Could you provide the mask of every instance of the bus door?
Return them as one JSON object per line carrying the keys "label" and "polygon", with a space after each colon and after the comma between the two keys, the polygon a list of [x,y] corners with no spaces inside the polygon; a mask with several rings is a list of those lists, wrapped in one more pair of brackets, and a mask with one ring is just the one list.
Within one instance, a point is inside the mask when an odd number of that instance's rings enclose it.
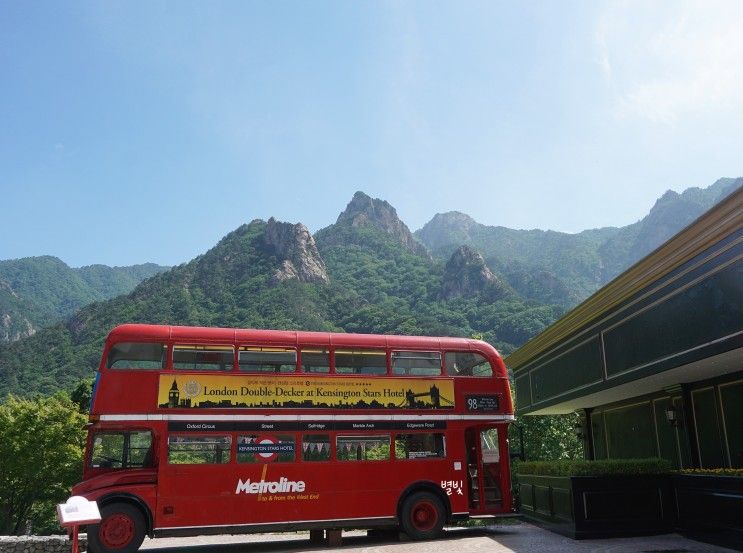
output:
{"label": "bus door", "polygon": [[467,429],[465,433],[467,452],[467,471],[469,495],[469,509],[471,515],[484,514],[491,514],[502,512],[504,507],[503,498],[499,441],[499,429],[494,427],[477,427]]}

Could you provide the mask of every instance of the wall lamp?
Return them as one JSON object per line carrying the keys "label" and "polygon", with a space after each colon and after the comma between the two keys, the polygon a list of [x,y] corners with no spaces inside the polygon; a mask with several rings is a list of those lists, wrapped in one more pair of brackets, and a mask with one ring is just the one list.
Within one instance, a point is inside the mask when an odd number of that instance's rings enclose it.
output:
{"label": "wall lamp", "polygon": [[583,440],[586,436],[584,427],[583,426],[580,422],[577,422],[573,427],[573,431],[576,436],[579,440]]}
{"label": "wall lamp", "polygon": [[678,413],[676,409],[673,405],[669,405],[665,410],[665,415],[667,420],[671,426],[676,427],[679,425]]}

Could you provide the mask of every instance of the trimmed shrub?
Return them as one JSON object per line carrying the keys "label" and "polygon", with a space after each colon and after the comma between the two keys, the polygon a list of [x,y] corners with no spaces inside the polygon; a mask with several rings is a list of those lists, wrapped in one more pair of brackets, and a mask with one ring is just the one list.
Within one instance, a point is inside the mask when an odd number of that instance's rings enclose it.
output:
{"label": "trimmed shrub", "polygon": [[658,458],[647,458],[645,459],[621,459],[599,460],[575,460],[535,461],[522,462],[518,464],[518,474],[527,475],[560,476],[609,476],[632,475],[663,474],[672,472],[671,463],[664,459]]}

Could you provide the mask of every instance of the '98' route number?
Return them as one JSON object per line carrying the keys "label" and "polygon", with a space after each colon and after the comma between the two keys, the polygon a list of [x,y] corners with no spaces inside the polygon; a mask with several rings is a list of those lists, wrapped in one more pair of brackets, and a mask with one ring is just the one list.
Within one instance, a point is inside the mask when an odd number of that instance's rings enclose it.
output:
{"label": "'98' route number", "polygon": [[472,411],[499,411],[499,397],[496,395],[468,395],[466,398],[466,402],[467,410]]}

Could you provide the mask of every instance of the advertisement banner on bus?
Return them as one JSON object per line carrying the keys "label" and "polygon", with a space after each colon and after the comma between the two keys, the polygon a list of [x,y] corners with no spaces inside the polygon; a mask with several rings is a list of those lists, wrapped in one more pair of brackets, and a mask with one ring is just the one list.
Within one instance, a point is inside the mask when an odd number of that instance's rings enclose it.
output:
{"label": "advertisement banner on bus", "polygon": [[454,381],[446,379],[384,378],[312,379],[264,376],[206,375],[189,374],[185,375],[161,375],[159,380],[158,407],[163,408],[194,409],[215,408],[337,408],[360,409],[454,409]]}

